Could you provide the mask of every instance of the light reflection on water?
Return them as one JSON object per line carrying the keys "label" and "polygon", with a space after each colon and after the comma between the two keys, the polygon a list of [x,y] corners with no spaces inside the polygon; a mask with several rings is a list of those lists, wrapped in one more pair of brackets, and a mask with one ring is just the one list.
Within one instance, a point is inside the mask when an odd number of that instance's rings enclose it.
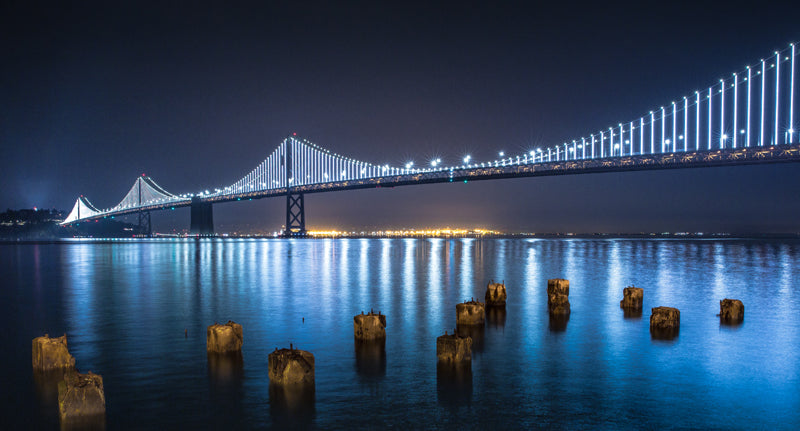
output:
{"label": "light reflection on water", "polygon": [[[0,298],[7,306],[5,326],[25,328],[10,336],[15,348],[1,360],[5,380],[19,390],[11,425],[52,427],[58,416],[40,414],[30,367],[30,339],[43,333],[66,334],[80,370],[103,374],[108,400],[108,423],[115,428],[179,427],[196,428],[307,425],[323,428],[352,427],[361,419],[376,427],[399,423],[412,427],[517,427],[534,426],[629,428],[673,427],[794,428],[800,426],[799,297],[800,243],[793,241],[709,240],[375,239],[330,240],[192,240],[0,246],[0,260],[6,285]],[[474,334],[481,339],[468,372],[436,369],[435,337],[455,327],[455,304],[471,297],[483,299],[487,282],[505,280],[509,299],[505,313]],[[313,391],[295,396],[268,388],[266,354],[289,343],[315,353],[317,382]],[[241,359],[209,358],[205,352],[205,326],[230,319],[244,325],[245,342]],[[373,309],[388,315],[386,346],[354,347],[352,315]],[[547,278],[569,278],[572,313],[564,329],[554,328],[548,320],[545,291]],[[668,342],[651,339],[648,326],[650,308],[663,305],[681,309],[680,336]],[[746,306],[745,323],[734,327],[720,326],[716,315],[723,297],[741,298]],[[623,288],[632,285],[646,289],[642,318],[624,318],[619,306]]]}

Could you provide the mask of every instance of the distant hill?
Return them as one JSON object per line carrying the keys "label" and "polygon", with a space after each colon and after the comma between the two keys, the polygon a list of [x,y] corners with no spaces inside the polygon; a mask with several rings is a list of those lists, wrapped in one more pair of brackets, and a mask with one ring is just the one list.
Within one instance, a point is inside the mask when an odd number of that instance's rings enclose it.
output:
{"label": "distant hill", "polygon": [[49,240],[62,238],[83,237],[92,237],[113,238],[132,237],[139,233],[137,225],[108,219],[68,226],[63,226],[59,224],[66,216],[66,212],[53,209],[33,209],[8,210],[0,214],[0,240],[9,241],[42,240]]}

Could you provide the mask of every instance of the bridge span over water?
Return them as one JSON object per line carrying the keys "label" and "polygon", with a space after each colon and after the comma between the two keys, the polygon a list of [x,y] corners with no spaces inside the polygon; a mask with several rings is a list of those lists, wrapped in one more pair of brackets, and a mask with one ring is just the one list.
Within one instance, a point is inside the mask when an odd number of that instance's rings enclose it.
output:
{"label": "bridge span over water", "polygon": [[137,215],[142,231],[150,233],[150,212],[181,207],[191,207],[190,233],[202,236],[213,235],[213,204],[226,202],[286,196],[286,222],[284,234],[288,236],[305,236],[304,195],[355,189],[526,177],[643,170],[708,167],[800,161],[800,145],[794,123],[796,103],[795,84],[795,43],[786,48],[702,90],[698,90],[633,120],[618,124],[577,139],[524,153],[478,163],[467,157],[459,165],[445,166],[438,160],[423,168],[407,164],[401,167],[373,164],[334,153],[294,134],[285,138],[273,152],[242,178],[230,185],[194,193],[173,194],[160,186],[150,177],[140,176],[119,204],[108,209],[98,209],[84,196],[79,197],[63,224],[75,224],[126,215]]}

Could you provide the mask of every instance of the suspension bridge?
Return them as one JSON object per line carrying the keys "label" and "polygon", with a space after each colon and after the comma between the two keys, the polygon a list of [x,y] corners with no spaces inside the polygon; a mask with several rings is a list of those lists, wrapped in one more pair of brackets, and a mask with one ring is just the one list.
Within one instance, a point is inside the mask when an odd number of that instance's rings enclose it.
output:
{"label": "suspension bridge", "polygon": [[127,215],[136,215],[142,232],[151,234],[151,211],[191,207],[190,234],[201,236],[213,236],[213,204],[226,202],[286,196],[286,213],[285,236],[302,236],[306,235],[304,201],[305,194],[355,189],[524,177],[643,170],[705,167],[800,161],[800,145],[794,121],[796,104],[795,77],[796,48],[793,44],[707,87],[681,97],[642,116],[572,140],[527,152],[479,162],[465,156],[461,164],[446,166],[434,159],[428,167],[377,165],[337,154],[293,134],[285,138],[272,153],[239,180],[230,185],[194,193],[172,194],[147,176],[138,177],[124,198],[114,207],[99,210],[84,195],[78,198],[72,210],[62,224],[68,225]]}

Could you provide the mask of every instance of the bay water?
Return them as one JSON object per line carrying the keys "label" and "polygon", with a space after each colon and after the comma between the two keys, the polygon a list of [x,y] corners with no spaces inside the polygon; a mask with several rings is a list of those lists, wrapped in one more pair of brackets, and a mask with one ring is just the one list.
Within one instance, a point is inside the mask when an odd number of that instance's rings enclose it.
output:
{"label": "bay water", "polygon": [[[716,429],[800,429],[800,242],[791,240],[731,239],[429,239],[164,239],[115,241],[67,241],[49,244],[0,244],[0,294],[3,352],[0,356],[4,426],[8,429],[55,429],[60,425],[53,386],[31,371],[31,340],[39,335],[66,336],[79,371],[102,374],[107,402],[106,425],[109,429],[416,428],[451,429],[589,428],[612,429],[693,428]],[[505,310],[488,312],[486,326],[471,330],[474,341],[471,367],[455,369],[436,365],[436,337],[456,328],[455,304],[474,298],[482,301],[488,281],[505,282],[509,298]],[[296,396],[269,389],[267,354],[290,345],[315,354],[317,379],[313,390]],[[241,361],[220,361],[206,354],[206,326],[231,320],[244,325]],[[364,350],[354,344],[353,315],[372,310],[387,315],[386,346]],[[549,321],[546,288],[549,278],[568,278],[572,313],[566,322]],[[652,339],[649,330],[650,309],[660,305],[680,309],[680,334],[672,340]],[[741,299],[746,307],[742,325],[721,325],[717,316],[721,298]],[[626,285],[644,288],[644,313],[628,318],[618,306]]]}

